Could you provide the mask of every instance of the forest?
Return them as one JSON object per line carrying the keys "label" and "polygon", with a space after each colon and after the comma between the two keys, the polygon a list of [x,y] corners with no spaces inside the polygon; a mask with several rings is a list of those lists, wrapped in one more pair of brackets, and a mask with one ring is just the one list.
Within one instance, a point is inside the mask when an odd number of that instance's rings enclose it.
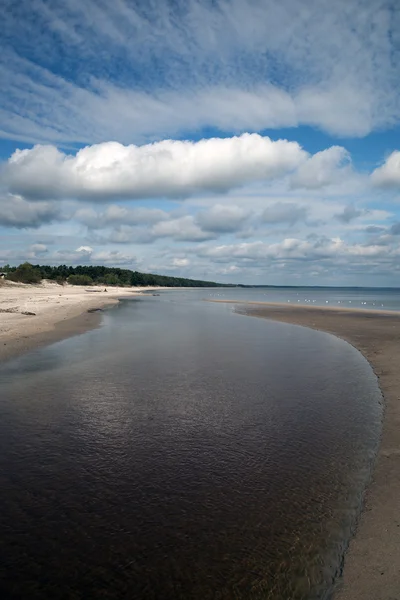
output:
{"label": "forest", "polygon": [[39,283],[44,279],[50,280],[62,284],[67,282],[74,285],[138,286],[185,287],[231,287],[231,284],[222,284],[214,282],[162,275],[153,274],[112,267],[98,266],[84,266],[80,265],[75,267],[64,265],[55,266],[43,265],[34,265],[26,262],[18,266],[4,265],[0,270],[8,280],[32,284]]}

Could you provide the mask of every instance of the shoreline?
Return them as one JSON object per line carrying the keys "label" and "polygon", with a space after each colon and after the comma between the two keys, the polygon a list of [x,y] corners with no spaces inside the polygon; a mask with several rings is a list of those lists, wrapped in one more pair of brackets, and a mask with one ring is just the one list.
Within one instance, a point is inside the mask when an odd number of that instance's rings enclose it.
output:
{"label": "shoreline", "polygon": [[378,379],[384,402],[384,410],[380,444],[368,487],[365,492],[363,505],[354,533],[344,557],[343,571],[337,582],[333,596],[334,600],[394,600],[399,597],[400,583],[400,558],[397,553],[400,546],[400,516],[398,512],[398,500],[400,496],[400,375],[397,355],[400,337],[400,312],[297,305],[273,303],[209,300],[207,301],[234,304],[236,313],[260,318],[264,318],[319,330],[332,334],[351,344],[366,358]]}
{"label": "shoreline", "polygon": [[108,287],[106,292],[104,286],[94,286],[89,289],[82,286],[59,285],[55,283],[45,282],[37,285],[17,284],[1,284],[0,289],[0,363],[19,356],[27,351],[77,335],[100,326],[102,320],[100,312],[118,304],[120,298],[139,296],[144,292],[159,289],[154,287],[130,288],[116,288]]}

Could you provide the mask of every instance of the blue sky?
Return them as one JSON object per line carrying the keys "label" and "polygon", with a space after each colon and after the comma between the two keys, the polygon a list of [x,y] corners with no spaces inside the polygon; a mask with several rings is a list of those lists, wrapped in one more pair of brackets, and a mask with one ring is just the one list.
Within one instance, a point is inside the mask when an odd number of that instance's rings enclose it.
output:
{"label": "blue sky", "polygon": [[158,1],[93,0],[1,0],[0,111],[0,263],[103,264],[176,275],[242,283],[296,285],[399,285],[400,258],[400,5],[382,0],[303,0]]}

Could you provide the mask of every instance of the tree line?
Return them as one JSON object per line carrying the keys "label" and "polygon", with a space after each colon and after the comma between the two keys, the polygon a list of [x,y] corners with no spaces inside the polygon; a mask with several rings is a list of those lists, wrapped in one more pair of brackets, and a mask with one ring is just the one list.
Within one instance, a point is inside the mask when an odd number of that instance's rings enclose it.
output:
{"label": "tree line", "polygon": [[12,281],[34,284],[40,283],[44,278],[62,284],[67,283],[75,285],[135,286],[187,287],[225,287],[230,284],[221,284],[214,282],[146,273],[113,267],[97,266],[84,266],[80,265],[75,267],[64,265],[55,266],[43,265],[36,265],[26,262],[16,267],[8,265],[0,268],[0,272],[4,273],[6,278]]}

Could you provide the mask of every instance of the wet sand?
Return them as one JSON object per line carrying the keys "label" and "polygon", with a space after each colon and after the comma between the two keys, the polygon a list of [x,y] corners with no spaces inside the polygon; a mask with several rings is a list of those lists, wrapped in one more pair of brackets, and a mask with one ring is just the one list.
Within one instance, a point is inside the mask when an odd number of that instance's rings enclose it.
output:
{"label": "wet sand", "polygon": [[334,600],[400,600],[400,594],[400,391],[399,345],[400,337],[400,313],[301,306],[289,307],[285,305],[261,303],[238,303],[234,301],[236,312],[316,329],[336,335],[356,347],[368,360],[378,378],[385,401],[384,418],[381,443],[370,485],[365,495],[363,511],[360,517],[355,535],[351,541],[344,562],[343,576],[338,581]]}
{"label": "wet sand", "polygon": [[141,294],[144,290],[150,290],[156,288],[118,288],[99,286],[90,287],[65,285],[61,286],[55,283],[45,281],[37,285],[20,284],[9,282],[0,282],[0,361],[15,357],[31,349],[69,337],[99,326],[101,319],[101,312],[87,312],[106,308],[117,304],[120,298]]}

